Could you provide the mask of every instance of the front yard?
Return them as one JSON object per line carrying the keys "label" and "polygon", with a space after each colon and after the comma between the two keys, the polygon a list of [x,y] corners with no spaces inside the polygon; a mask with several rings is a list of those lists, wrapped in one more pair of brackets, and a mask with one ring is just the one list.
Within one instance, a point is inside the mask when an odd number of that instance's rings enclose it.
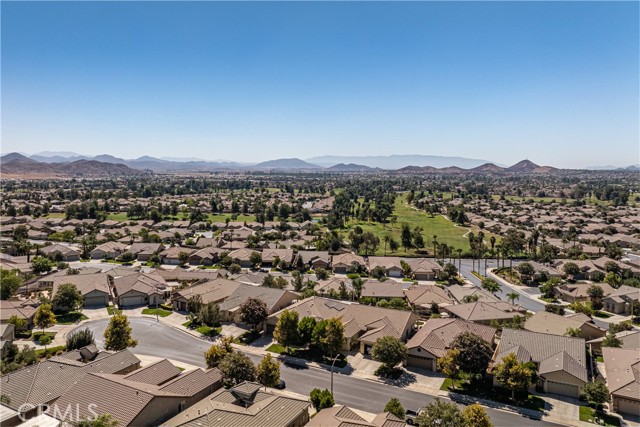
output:
{"label": "front yard", "polygon": [[184,322],[182,325],[189,329],[195,330],[201,334],[208,337],[212,337],[216,336],[220,334],[222,330],[222,326],[214,327],[203,325],[199,325],[193,324],[193,326],[191,321]]}
{"label": "front yard", "polygon": [[82,313],[77,311],[73,311],[68,313],[55,315],[57,324],[66,325],[75,324],[87,319],[89,318]]}
{"label": "front yard", "polygon": [[[620,419],[616,416],[604,413],[597,413],[595,409],[588,406],[579,406],[579,417],[581,422],[582,421],[601,425],[610,426],[621,426]],[[600,420],[603,422],[599,423],[595,420]]]}
{"label": "front yard", "polygon": [[160,316],[161,317],[166,317],[172,314],[174,312],[161,308],[147,308],[142,311],[143,316],[144,315],[151,315],[155,316],[156,314]]}
{"label": "front yard", "polygon": [[[319,349],[311,348],[307,349],[303,348],[289,347],[289,351],[287,352],[285,347],[279,344],[275,343],[265,349],[268,351],[303,359],[310,361],[327,365],[332,365],[334,359],[324,356]],[[334,366],[340,368],[344,368],[348,362],[346,356],[341,354],[337,359]]]}

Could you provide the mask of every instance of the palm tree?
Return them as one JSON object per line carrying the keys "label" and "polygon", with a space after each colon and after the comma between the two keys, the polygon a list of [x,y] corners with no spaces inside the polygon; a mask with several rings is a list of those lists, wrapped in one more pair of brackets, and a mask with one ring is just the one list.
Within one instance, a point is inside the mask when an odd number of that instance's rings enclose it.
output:
{"label": "palm tree", "polygon": [[460,274],[461,265],[461,257],[462,249],[458,248],[457,250],[458,256],[458,270],[460,276],[461,272]]}
{"label": "palm tree", "polygon": [[383,239],[384,241],[384,256],[386,256],[386,252],[387,244],[389,243],[390,239],[389,235],[385,235]]}
{"label": "palm tree", "polygon": [[434,247],[434,260],[437,261],[437,234],[436,236],[434,233],[432,242]]}
{"label": "palm tree", "polygon": [[519,300],[519,294],[516,292],[511,292],[506,295],[508,300],[512,303],[510,304],[515,304],[515,300]]}

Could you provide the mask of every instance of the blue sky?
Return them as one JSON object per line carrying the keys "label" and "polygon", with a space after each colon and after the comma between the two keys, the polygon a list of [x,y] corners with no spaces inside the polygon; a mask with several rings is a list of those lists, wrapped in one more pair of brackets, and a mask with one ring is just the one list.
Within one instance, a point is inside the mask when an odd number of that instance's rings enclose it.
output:
{"label": "blue sky", "polygon": [[351,2],[347,3],[99,2],[2,2],[2,152],[72,151],[92,155],[107,153],[128,158],[144,155],[258,161],[282,157],[306,158],[323,154],[346,155],[427,154],[482,158],[509,165],[526,157],[538,163],[566,167],[640,163],[639,110],[639,2]]}

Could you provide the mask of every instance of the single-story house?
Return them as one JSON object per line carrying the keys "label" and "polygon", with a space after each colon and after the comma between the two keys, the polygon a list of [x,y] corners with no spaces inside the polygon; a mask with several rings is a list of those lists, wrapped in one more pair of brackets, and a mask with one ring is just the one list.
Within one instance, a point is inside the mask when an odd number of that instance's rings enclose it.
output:
{"label": "single-story house", "polygon": [[446,290],[436,285],[415,285],[405,290],[404,293],[411,307],[418,312],[424,312],[429,311],[434,303],[441,307],[453,304],[453,301],[448,294]]}
{"label": "single-story house", "polygon": [[297,260],[299,257],[304,265],[315,270],[320,268],[325,269],[329,269],[331,264],[331,257],[327,251],[299,251],[294,262],[297,266],[298,262]]}
{"label": "single-story house", "polygon": [[298,298],[298,294],[285,290],[245,284],[239,284],[232,293],[219,303],[221,320],[237,323],[242,323],[239,314],[239,307],[250,298],[255,298],[262,301],[266,304],[269,315],[285,308]]}
{"label": "single-story house", "polygon": [[238,282],[221,278],[217,278],[201,283],[197,283],[184,289],[176,291],[172,296],[172,305],[175,310],[186,311],[189,299],[199,294],[205,304],[212,302],[219,303],[223,301],[234,292],[237,287],[242,285]]}
{"label": "single-story house", "polygon": [[446,288],[449,294],[456,303],[463,303],[466,297],[477,297],[477,301],[490,302],[497,302],[501,300],[493,294],[487,291],[476,286],[471,286],[451,285]]}
{"label": "single-story house", "polygon": [[128,307],[142,305],[150,305],[163,304],[170,295],[169,287],[164,279],[159,275],[152,273],[140,273],[116,278],[113,280],[114,300],[120,307]]}
{"label": "single-story house", "polygon": [[45,256],[55,260],[60,260],[65,262],[78,261],[81,255],[80,251],[74,248],[60,244],[56,243],[39,249],[39,253]]}
{"label": "single-story house", "polygon": [[38,304],[30,300],[15,300],[0,300],[0,324],[6,324],[12,316],[15,316],[26,321],[29,328],[33,325],[33,320]]}
{"label": "single-story house", "polygon": [[606,336],[606,330],[599,327],[590,321],[579,320],[576,318],[566,317],[545,311],[541,311],[534,314],[525,321],[524,329],[531,331],[556,335],[566,335],[568,328],[581,330],[580,336],[586,340],[590,340],[600,338]]}
{"label": "single-story house", "polygon": [[372,256],[368,258],[368,267],[369,271],[373,270],[377,267],[383,267],[388,277],[392,277],[399,278],[404,276],[404,271],[401,264],[401,259],[398,257],[388,257]]}
{"label": "single-story house", "polygon": [[[553,393],[575,398],[579,397],[588,381],[585,339],[529,331],[504,328],[502,332],[501,338],[495,351],[489,368],[489,372],[509,354],[515,354],[521,363],[534,362],[537,367],[538,375],[537,385],[546,393]],[[494,385],[499,385],[494,378]]]}
{"label": "single-story house", "polygon": [[12,344],[15,339],[15,326],[12,324],[4,323],[0,325],[0,357],[4,357],[5,352]]}
{"label": "single-story house", "polygon": [[351,280],[347,279],[343,277],[333,277],[326,280],[322,280],[317,283],[314,289],[319,296],[328,296],[332,294],[338,295],[343,285],[347,292],[352,292],[354,291]]}
{"label": "single-story house", "polygon": [[160,253],[160,259],[163,264],[174,265],[180,265],[181,261],[181,254],[186,254],[187,259],[195,251],[192,249],[178,246],[174,246],[166,249]]}
{"label": "single-story house", "polygon": [[222,388],[210,395],[161,424],[164,427],[196,426],[209,427],[248,426],[292,427],[300,427],[305,425],[309,420],[310,401],[277,394],[256,383],[250,382],[244,382],[229,389]]}
{"label": "single-story house", "polygon": [[505,302],[500,301],[495,303],[478,301],[469,303],[445,306],[444,310],[448,312],[452,316],[477,323],[490,324],[494,320],[499,322],[506,321],[511,321],[515,316],[525,317],[527,310],[521,306],[515,305]]}
{"label": "single-story house", "polygon": [[84,297],[84,307],[95,306],[100,306],[104,307],[108,305],[111,296],[110,289],[110,283],[109,276],[104,273],[99,273],[95,274],[80,274],[54,277],[52,295],[55,295],[61,284],[73,284]]}
{"label": "single-story house", "polygon": [[151,256],[158,254],[164,250],[164,246],[160,243],[133,243],[126,251],[130,252],[135,255],[138,261],[144,262],[148,261]]}
{"label": "single-story house", "polygon": [[229,253],[228,255],[243,268],[249,268],[253,266],[253,264],[250,259],[252,254],[255,252],[261,253],[260,252],[252,249],[246,248],[240,248],[242,249],[237,249]]}
{"label": "single-story house", "polygon": [[636,301],[640,301],[640,288],[636,288],[627,285],[623,285],[615,290],[609,295],[603,299],[604,310],[617,314],[626,314],[630,312],[632,302]]}
{"label": "single-story house", "polygon": [[93,249],[90,253],[92,259],[114,259],[122,255],[125,251],[127,246],[123,243],[117,242],[107,242],[100,245]]}
{"label": "single-story house", "polygon": [[334,272],[338,274],[346,274],[353,271],[358,271],[366,269],[366,263],[363,257],[353,253],[344,253],[342,254],[334,255],[332,258],[332,267]]}
{"label": "single-story house", "polygon": [[363,283],[361,291],[361,297],[373,298],[377,300],[384,299],[388,300],[395,298],[406,299],[406,297],[401,284],[393,281],[387,281],[381,282],[379,281],[369,280]]}
{"label": "single-story house", "polygon": [[271,248],[262,250],[262,265],[266,267],[272,267],[276,259],[286,262],[289,266],[293,263],[294,253],[292,249],[269,249]]}
{"label": "single-story house", "polygon": [[332,407],[320,410],[309,422],[306,426],[309,427],[406,427],[405,421],[388,412],[378,413],[371,421],[367,421],[358,414],[348,407],[341,405],[337,405]]}
{"label": "single-story house", "polygon": [[[621,342],[620,348],[627,349],[635,350],[640,352],[640,330],[636,329],[631,330],[616,333],[615,335]],[[597,354],[602,354],[602,343],[606,337],[601,337],[586,342],[591,347],[592,353]]]}
{"label": "single-story house", "polygon": [[189,257],[189,264],[194,265],[206,265],[210,266],[218,262],[220,258],[220,254],[225,251],[219,248],[211,247],[206,247],[193,252]]}
{"label": "single-story house", "polygon": [[408,341],[407,346],[408,350],[406,364],[407,366],[436,371],[438,358],[444,356],[457,336],[466,332],[470,332],[482,338],[488,343],[493,345],[496,332],[495,328],[458,319],[432,318],[427,320],[414,336]]}
{"label": "single-story house", "polygon": [[442,267],[437,263],[429,259],[425,258],[402,258],[403,261],[407,263],[410,267],[412,272],[412,276],[417,280],[422,281],[432,281],[436,279],[438,275],[442,272]]}
{"label": "single-story house", "polygon": [[603,347],[602,351],[604,360],[607,386],[609,391],[612,404],[612,409],[616,412],[638,416],[640,416],[640,351],[633,349]]}
{"label": "single-story house", "polygon": [[[580,302],[589,300],[588,290],[592,283],[574,283],[576,284],[567,283],[554,287],[554,293],[562,300],[569,303]],[[616,290],[606,283],[595,283],[603,289],[604,295],[605,298]]]}

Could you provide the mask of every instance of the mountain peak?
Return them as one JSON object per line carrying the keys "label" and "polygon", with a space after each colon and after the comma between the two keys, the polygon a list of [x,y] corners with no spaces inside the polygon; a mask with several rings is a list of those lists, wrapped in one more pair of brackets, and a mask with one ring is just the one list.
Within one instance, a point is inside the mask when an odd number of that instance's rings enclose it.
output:
{"label": "mountain peak", "polygon": [[527,159],[525,159],[507,168],[507,171],[512,172],[531,172],[540,167],[536,164]]}

